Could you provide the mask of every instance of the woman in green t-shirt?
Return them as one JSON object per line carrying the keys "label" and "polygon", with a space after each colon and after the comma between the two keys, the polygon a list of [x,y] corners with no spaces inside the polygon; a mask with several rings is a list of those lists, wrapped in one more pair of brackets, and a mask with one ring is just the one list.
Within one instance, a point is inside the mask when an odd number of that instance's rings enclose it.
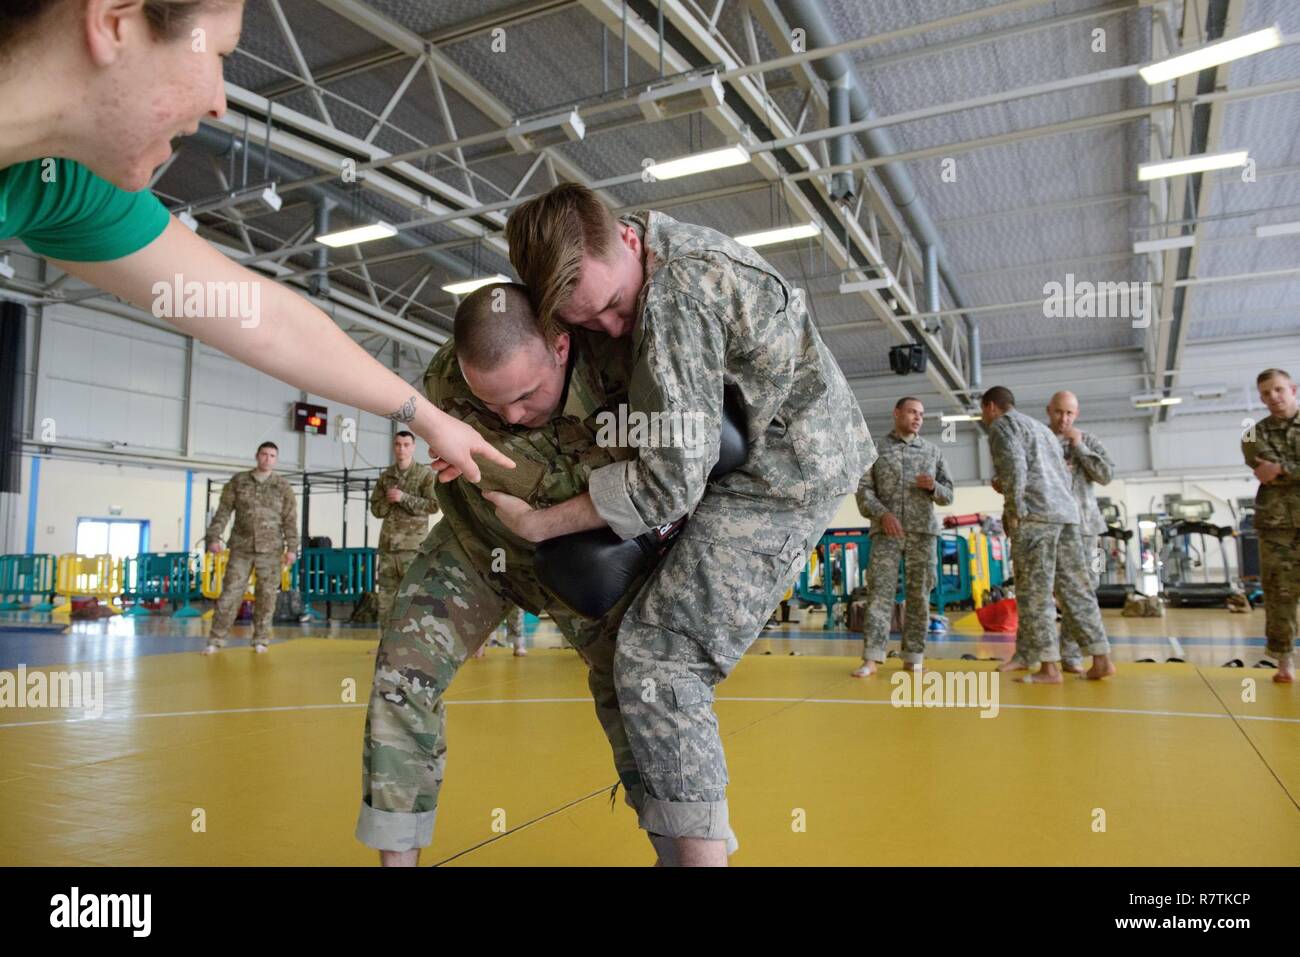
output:
{"label": "woman in green t-shirt", "polygon": [[[226,111],[222,61],[237,47],[244,0],[3,0],[0,12],[0,239],[16,237],[67,272],[173,322],[180,330],[300,389],[407,423],[447,464],[440,477],[480,478],[473,455],[511,468],[512,464],[468,426],[444,414],[368,354],[305,297],[228,259],[166,212],[146,188],[153,171],[170,156],[172,138],[194,132],[204,117],[218,117]],[[224,319],[185,316],[181,296],[159,295],[158,289],[190,289],[193,282],[201,288],[241,289],[241,303],[258,303],[257,314]]]}

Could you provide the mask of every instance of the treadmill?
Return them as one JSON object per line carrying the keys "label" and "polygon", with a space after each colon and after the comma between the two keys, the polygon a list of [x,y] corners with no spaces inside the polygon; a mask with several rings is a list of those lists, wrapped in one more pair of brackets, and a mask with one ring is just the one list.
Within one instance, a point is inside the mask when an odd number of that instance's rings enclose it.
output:
{"label": "treadmill", "polygon": [[[1160,572],[1162,592],[1168,604],[1173,607],[1186,605],[1203,606],[1223,605],[1229,596],[1241,593],[1232,580],[1227,541],[1236,535],[1231,526],[1219,526],[1212,523],[1213,506],[1209,501],[1183,499],[1178,496],[1167,496],[1165,506],[1168,518],[1160,530],[1164,544]],[[1216,548],[1223,564],[1222,579],[1212,578],[1208,558]]]}
{"label": "treadmill", "polygon": [[1262,601],[1262,574],[1258,533],[1254,526],[1255,502],[1253,498],[1237,498],[1238,528],[1237,532],[1238,576],[1252,605]]}
{"label": "treadmill", "polygon": [[1119,505],[1106,498],[1098,498],[1098,505],[1107,526],[1106,530],[1099,534],[1099,545],[1104,549],[1105,563],[1096,593],[1099,607],[1120,608],[1125,606],[1128,596],[1136,592],[1135,575],[1136,569],[1132,559],[1131,543],[1133,536],[1132,530],[1125,528]]}

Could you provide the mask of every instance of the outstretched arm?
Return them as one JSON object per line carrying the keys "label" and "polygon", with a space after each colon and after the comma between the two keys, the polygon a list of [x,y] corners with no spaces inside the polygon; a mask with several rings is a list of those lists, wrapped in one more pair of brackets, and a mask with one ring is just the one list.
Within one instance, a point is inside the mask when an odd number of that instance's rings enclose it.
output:
{"label": "outstretched arm", "polygon": [[[481,477],[473,455],[509,468],[513,464],[468,426],[449,417],[357,345],[325,313],[283,285],[235,263],[173,218],[160,236],[143,249],[122,258],[101,262],[55,262],[60,268],[161,318],[166,318],[184,332],[269,375],[312,393],[406,423],[448,462],[474,482]],[[226,300],[230,318],[204,318],[180,316],[182,303],[166,302],[165,292],[179,275],[181,283],[220,284],[237,292]],[[231,299],[251,308],[231,308]]]}

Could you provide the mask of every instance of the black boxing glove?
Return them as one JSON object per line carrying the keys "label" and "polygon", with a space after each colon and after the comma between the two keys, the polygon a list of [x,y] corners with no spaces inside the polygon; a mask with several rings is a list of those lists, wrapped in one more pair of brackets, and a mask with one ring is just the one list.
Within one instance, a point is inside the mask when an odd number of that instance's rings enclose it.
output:
{"label": "black boxing glove", "polygon": [[[564,605],[577,614],[592,619],[602,618],[618,603],[632,583],[655,566],[686,524],[684,516],[629,540],[622,539],[608,527],[549,539],[537,545],[534,556],[534,568],[541,584]],[[728,385],[724,391],[724,411],[720,430],[719,457],[708,477],[713,482],[744,464],[748,455],[744,410],[737,389]]]}

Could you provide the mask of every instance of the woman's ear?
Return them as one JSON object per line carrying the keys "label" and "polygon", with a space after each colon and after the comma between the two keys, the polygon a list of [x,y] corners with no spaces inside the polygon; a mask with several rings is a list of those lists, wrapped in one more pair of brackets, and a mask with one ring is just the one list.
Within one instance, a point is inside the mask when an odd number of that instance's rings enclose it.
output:
{"label": "woman's ear", "polygon": [[[137,34],[149,35],[149,28],[144,13],[144,0],[86,0],[83,13],[79,16],[75,14],[78,32],[84,32],[86,49],[94,65],[98,67],[109,67],[118,60],[127,44]],[[75,11],[79,4],[71,4]]]}

